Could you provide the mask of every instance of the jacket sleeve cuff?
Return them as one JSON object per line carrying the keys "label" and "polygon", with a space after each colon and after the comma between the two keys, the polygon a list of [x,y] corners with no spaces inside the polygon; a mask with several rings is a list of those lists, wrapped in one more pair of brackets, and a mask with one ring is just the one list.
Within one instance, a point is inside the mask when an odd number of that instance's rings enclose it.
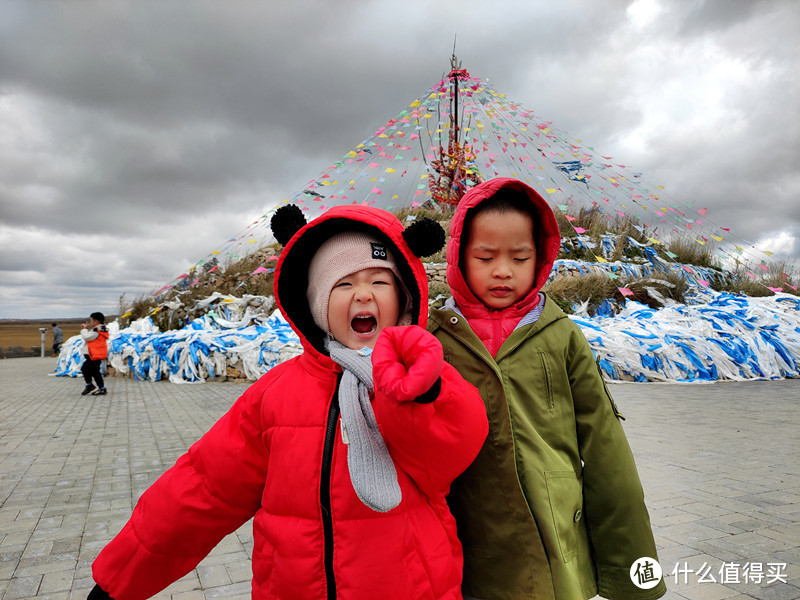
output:
{"label": "jacket sleeve cuff", "polygon": [[431,403],[441,394],[442,381],[440,376],[428,391],[419,396],[414,400],[416,403],[425,404]]}
{"label": "jacket sleeve cuff", "polygon": [[101,588],[97,583],[89,594],[86,600],[113,600],[106,591]]}

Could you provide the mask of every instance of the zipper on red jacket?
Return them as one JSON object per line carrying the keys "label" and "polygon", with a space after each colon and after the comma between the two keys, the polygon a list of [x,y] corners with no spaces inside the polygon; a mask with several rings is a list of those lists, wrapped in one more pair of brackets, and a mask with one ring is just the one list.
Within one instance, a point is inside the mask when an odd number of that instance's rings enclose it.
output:
{"label": "zipper on red jacket", "polygon": [[334,445],[336,437],[336,429],[340,411],[338,400],[338,390],[341,377],[341,372],[337,377],[335,389],[328,414],[321,469],[320,494],[320,499],[324,536],[324,562],[326,578],[328,600],[336,600],[336,589],[333,571],[333,537],[330,486],[332,459]]}

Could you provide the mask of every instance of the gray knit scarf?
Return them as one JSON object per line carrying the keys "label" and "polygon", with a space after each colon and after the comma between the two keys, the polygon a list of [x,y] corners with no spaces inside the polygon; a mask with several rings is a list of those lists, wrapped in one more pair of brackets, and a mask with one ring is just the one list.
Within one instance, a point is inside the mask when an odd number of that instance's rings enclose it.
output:
{"label": "gray knit scarf", "polygon": [[351,481],[360,500],[368,507],[379,512],[386,512],[398,506],[401,500],[401,492],[395,468],[379,429],[368,394],[373,390],[372,366],[370,353],[349,349],[331,337],[326,340],[325,346],[333,360],[342,367],[343,372],[338,391],[343,442],[348,446],[347,458]]}

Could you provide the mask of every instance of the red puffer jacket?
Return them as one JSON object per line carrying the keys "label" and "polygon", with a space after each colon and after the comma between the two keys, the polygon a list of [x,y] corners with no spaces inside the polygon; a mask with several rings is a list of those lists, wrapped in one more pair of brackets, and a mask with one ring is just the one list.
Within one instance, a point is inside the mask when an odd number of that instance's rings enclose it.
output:
{"label": "red puffer jacket", "polygon": [[352,487],[347,462],[347,449],[341,438],[336,390],[341,369],[322,349],[323,333],[313,322],[305,296],[309,258],[326,237],[348,228],[382,232],[396,256],[411,303],[414,323],[424,327],[427,319],[427,279],[421,262],[411,252],[402,237],[403,225],[391,214],[374,208],[334,207],[295,234],[284,249],[276,271],[276,296],[280,309],[302,340],[305,353],[274,368],[248,389],[225,416],[142,495],[129,522],[92,564],[95,581],[115,600],[138,600],[151,596],[192,569],[225,536],[253,517],[254,540],[252,596],[258,599],[461,599],[462,550],[445,500],[451,481],[473,461],[488,431],[485,410],[477,391],[446,363],[441,370],[441,392],[432,403],[402,402],[389,398],[376,386],[373,409],[396,468],[403,499],[398,507],[381,514],[362,504]]}

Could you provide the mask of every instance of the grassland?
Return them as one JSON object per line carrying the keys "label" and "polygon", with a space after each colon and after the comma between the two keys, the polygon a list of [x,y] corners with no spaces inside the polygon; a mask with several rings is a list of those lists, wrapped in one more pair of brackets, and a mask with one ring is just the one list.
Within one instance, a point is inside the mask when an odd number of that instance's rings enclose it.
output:
{"label": "grassland", "polygon": [[79,334],[81,324],[87,319],[60,319],[24,320],[0,319],[0,346],[4,351],[13,346],[22,346],[24,353],[29,353],[34,346],[40,346],[41,340],[40,327],[46,327],[45,348],[47,354],[51,352],[53,342],[52,323],[55,322],[62,328],[64,341],[75,335]]}

